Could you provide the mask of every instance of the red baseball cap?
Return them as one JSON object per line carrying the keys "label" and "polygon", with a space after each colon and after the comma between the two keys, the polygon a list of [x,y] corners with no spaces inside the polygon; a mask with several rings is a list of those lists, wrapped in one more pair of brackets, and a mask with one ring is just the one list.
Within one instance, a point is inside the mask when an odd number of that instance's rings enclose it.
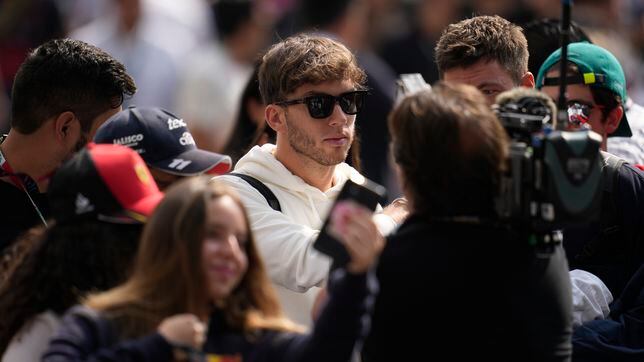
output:
{"label": "red baseball cap", "polygon": [[96,219],[109,222],[145,222],[163,197],[145,163],[136,152],[124,146],[109,144],[96,144],[90,143],[86,148],[80,151],[58,169],[52,179],[48,192],[53,217],[60,222],[88,219]]}

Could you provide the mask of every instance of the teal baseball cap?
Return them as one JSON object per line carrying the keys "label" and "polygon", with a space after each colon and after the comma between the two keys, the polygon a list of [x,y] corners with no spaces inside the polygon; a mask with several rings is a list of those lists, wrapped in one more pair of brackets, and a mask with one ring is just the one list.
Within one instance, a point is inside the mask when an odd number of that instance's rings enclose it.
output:
{"label": "teal baseball cap", "polygon": [[[587,42],[569,43],[568,50],[567,60],[572,63],[576,64],[580,72],[577,76],[567,76],[567,84],[584,84],[596,88],[604,88],[621,97],[622,105],[624,105],[627,99],[626,84],[624,72],[619,62],[614,55],[605,49],[593,44]],[[537,89],[541,89],[544,86],[559,85],[559,78],[546,78],[546,74],[561,58],[561,49],[558,49],[549,56],[541,66],[539,70],[536,82]],[[626,111],[623,116],[617,129],[608,137],[632,137],[632,132],[626,117]]]}

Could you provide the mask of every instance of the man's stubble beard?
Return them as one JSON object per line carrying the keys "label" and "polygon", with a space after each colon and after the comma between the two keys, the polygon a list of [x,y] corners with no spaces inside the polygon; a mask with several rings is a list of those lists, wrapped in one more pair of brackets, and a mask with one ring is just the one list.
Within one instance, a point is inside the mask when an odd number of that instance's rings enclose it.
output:
{"label": "man's stubble beard", "polygon": [[89,143],[89,139],[88,135],[83,132],[81,132],[81,134],[78,140],[71,151],[67,154],[63,160],[63,162],[65,162],[72,158],[75,154],[81,150]]}
{"label": "man's stubble beard", "polygon": [[288,128],[288,141],[291,148],[296,152],[310,159],[323,166],[335,166],[345,161],[354,137],[354,130],[352,130],[350,138],[343,152],[339,152],[331,154],[324,153],[324,150],[315,146],[315,141],[304,131],[300,128],[294,125],[294,122],[290,121],[288,117],[286,117],[286,121]]}

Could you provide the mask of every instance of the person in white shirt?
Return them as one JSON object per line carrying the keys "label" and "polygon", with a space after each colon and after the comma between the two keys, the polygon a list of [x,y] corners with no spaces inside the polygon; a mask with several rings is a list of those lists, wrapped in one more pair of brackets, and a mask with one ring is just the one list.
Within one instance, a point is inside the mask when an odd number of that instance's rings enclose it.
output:
{"label": "person in white shirt", "polygon": [[[254,147],[237,162],[234,172],[251,176],[263,183],[275,196],[280,205],[281,212],[272,208],[263,194],[249,183],[234,175],[217,176],[225,183],[237,190],[248,211],[252,229],[257,239],[258,245],[285,312],[292,320],[310,326],[312,306],[320,288],[324,286],[331,266],[331,259],[313,249],[313,244],[331,206],[347,179],[359,182],[364,178],[359,172],[344,162],[355,135],[356,115],[361,109],[367,92],[364,86],[366,75],[358,66],[354,55],[341,43],[325,37],[306,35],[296,35],[277,43],[264,55],[259,71],[259,87],[264,102],[266,123],[277,132],[276,143]],[[388,234],[406,215],[406,208],[399,202],[374,215],[374,220],[382,234]]]}

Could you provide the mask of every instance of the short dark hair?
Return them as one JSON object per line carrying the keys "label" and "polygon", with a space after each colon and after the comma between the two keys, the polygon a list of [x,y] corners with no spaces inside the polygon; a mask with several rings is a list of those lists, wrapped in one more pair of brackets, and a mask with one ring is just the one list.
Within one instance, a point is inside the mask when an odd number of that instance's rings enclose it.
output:
{"label": "short dark hair", "polygon": [[266,105],[285,100],[286,95],[291,93],[304,84],[317,84],[327,81],[335,81],[350,80],[359,88],[363,87],[367,77],[364,72],[358,65],[354,54],[345,46],[339,42],[325,37],[300,34],[288,38],[272,46],[263,57],[259,70],[259,88],[264,102]]}
{"label": "short dark hair", "polygon": [[472,86],[439,82],[430,90],[418,92],[403,99],[392,112],[389,119],[389,129],[392,136],[392,149],[394,157],[404,176],[404,187],[410,197],[416,213],[431,217],[438,217],[462,215],[474,216],[491,216],[494,211],[494,198],[498,193],[499,180],[506,164],[509,142],[506,132],[480,92]]}
{"label": "short dark hair", "polygon": [[[558,19],[544,18],[545,19],[533,20],[527,23],[523,27],[523,31],[528,43],[529,57],[528,68],[534,75],[538,74],[540,67],[552,53],[561,47],[560,40],[561,33],[560,22]],[[589,37],[580,26],[571,20],[569,38],[570,43],[586,41],[591,42]]]}
{"label": "short dark hair", "polygon": [[67,39],[55,39],[44,43],[29,54],[17,72],[12,89],[11,126],[22,134],[30,134],[37,130],[45,120],[66,111],[71,111],[79,118],[83,132],[87,132],[91,129],[93,120],[102,113],[120,106],[125,95],[133,95],[136,91],[134,80],[127,74],[124,65],[99,48],[77,40]]}
{"label": "short dark hair", "polygon": [[521,82],[523,76],[528,70],[528,45],[520,27],[499,16],[478,16],[473,18],[463,20],[457,23],[448,25],[442,34],[435,48],[435,59],[441,78],[446,70],[458,67],[467,67],[481,60],[496,61],[509,73],[517,85]]}

